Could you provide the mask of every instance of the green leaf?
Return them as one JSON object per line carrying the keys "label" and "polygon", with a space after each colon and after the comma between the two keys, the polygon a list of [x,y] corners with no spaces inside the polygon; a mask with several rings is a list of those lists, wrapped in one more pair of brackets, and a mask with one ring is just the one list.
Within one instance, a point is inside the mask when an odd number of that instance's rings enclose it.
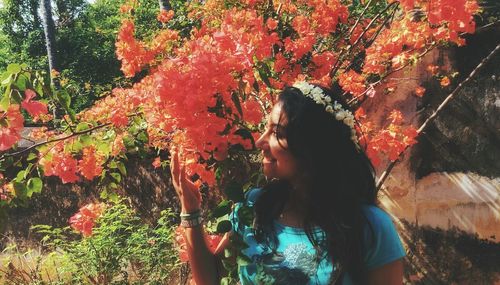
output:
{"label": "green leaf", "polygon": [[116,169],[118,166],[117,167],[117,162],[114,160],[112,160],[108,165],[108,167],[112,169]]}
{"label": "green leaf", "polygon": [[69,93],[64,90],[63,90],[56,92],[56,97],[59,101],[61,105],[62,105],[64,109],[69,110],[70,108],[71,102],[71,98],[69,94]]}
{"label": "green leaf", "polygon": [[229,184],[224,190],[224,192],[229,200],[231,200],[235,202],[243,202],[244,200],[244,195],[242,185],[234,181],[233,181],[229,183]]}
{"label": "green leaf", "polygon": [[121,198],[116,192],[112,192],[108,194],[108,200],[115,203],[119,202]]}
{"label": "green leaf", "polygon": [[148,136],[146,132],[145,131],[141,131],[137,136],[138,137],[136,137],[138,141],[144,144],[148,142]]}
{"label": "green leaf", "polygon": [[231,283],[231,278],[229,277],[225,277],[220,280],[220,285],[230,285]]}
{"label": "green leaf", "polygon": [[20,70],[22,70],[20,65],[18,64],[9,64],[7,67],[7,72],[10,72],[12,74],[16,74],[20,72],[22,71]]}
{"label": "green leaf", "polygon": [[72,122],[75,122],[76,120],[76,112],[72,109],[68,107],[68,108],[67,112]]}
{"label": "green leaf", "polygon": [[1,79],[1,84],[5,86],[10,85],[11,83],[12,78],[13,78],[11,74],[8,72],[4,72],[6,73],[3,73],[0,79]]}
{"label": "green leaf", "polygon": [[228,220],[223,220],[219,222],[218,223],[216,228],[216,232],[219,233],[225,233],[231,231],[232,227],[232,225],[230,221]]}
{"label": "green leaf", "polygon": [[17,182],[21,182],[21,181],[25,180],[26,176],[26,174],[27,174],[25,170],[23,170],[19,172],[18,173],[16,176],[16,180]]}
{"label": "green leaf", "polygon": [[80,123],[76,126],[76,127],[75,131],[77,132],[81,132],[86,130],[90,128],[90,125],[88,123],[82,122]]}
{"label": "green leaf", "polygon": [[90,135],[86,134],[85,135],[81,135],[79,138],[79,140],[82,144],[83,147],[93,144],[94,140],[93,139]]}
{"label": "green leaf", "polygon": [[8,86],[6,91],[4,95],[0,101],[0,107],[3,111],[7,111],[10,105],[10,86]]}
{"label": "green leaf", "polygon": [[107,155],[108,154],[111,152],[111,146],[108,142],[104,141],[105,142],[101,142],[96,145],[98,151],[103,153]]}
{"label": "green leaf", "polygon": [[108,195],[108,191],[105,189],[101,191],[100,194],[100,198],[104,200],[107,199]]}
{"label": "green leaf", "polygon": [[224,251],[224,257],[227,258],[232,257],[233,255],[233,251],[231,249],[227,248],[225,248]]}
{"label": "green leaf", "polygon": [[242,254],[241,254],[237,256],[237,264],[240,266],[246,266],[252,263],[251,259],[246,256]]}
{"label": "green leaf", "polygon": [[21,199],[26,199],[27,193],[26,189],[26,185],[23,183],[17,182],[13,182],[14,192],[15,192],[15,196]]}
{"label": "green leaf", "polygon": [[118,183],[122,182],[121,181],[121,175],[118,173],[110,173],[110,176]]}
{"label": "green leaf", "polygon": [[223,200],[225,201],[220,202],[217,207],[212,210],[210,214],[212,218],[218,218],[228,214],[231,212],[231,207],[232,203],[230,201],[226,200]]}
{"label": "green leaf", "polygon": [[42,97],[44,97],[43,94],[44,94],[43,90],[43,86],[39,80],[35,79],[33,82],[34,88],[37,93]]}
{"label": "green leaf", "polygon": [[238,93],[234,92],[233,93],[231,98],[239,114],[243,117],[243,113],[241,105],[239,98]]}
{"label": "green leaf", "polygon": [[11,99],[15,102],[19,104],[23,101],[24,98],[23,97],[19,91],[20,90],[14,89],[13,89],[11,93]]}
{"label": "green leaf", "polygon": [[37,155],[35,153],[31,152],[27,157],[27,161],[31,161],[37,158]]}
{"label": "green leaf", "polygon": [[37,177],[33,177],[28,180],[27,187],[27,197],[31,197],[33,193],[40,193],[42,189],[43,184],[41,179]]}
{"label": "green leaf", "polygon": [[14,84],[17,86],[20,91],[24,91],[26,88],[28,83],[28,79],[25,75],[21,74],[17,79]]}
{"label": "green leaf", "polygon": [[261,63],[258,67],[257,69],[260,76],[263,81],[267,86],[271,88],[272,86],[269,80],[269,76],[270,72],[269,68],[266,63]]}
{"label": "green leaf", "polygon": [[127,176],[127,171],[125,166],[123,162],[119,161],[117,163],[117,167],[121,173],[121,174],[125,176],[126,174]]}

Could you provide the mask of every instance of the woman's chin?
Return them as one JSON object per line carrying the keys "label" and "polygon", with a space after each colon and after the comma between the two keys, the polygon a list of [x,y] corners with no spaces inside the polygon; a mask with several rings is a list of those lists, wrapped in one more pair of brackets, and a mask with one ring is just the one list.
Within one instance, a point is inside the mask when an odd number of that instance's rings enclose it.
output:
{"label": "woman's chin", "polygon": [[277,178],[273,163],[263,163],[263,172],[264,176],[268,179]]}

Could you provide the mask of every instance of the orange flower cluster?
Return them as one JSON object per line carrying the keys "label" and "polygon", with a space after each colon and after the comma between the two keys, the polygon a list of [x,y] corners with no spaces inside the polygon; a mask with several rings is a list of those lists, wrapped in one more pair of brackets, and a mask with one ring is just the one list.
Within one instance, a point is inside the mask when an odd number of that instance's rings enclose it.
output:
{"label": "orange flower cluster", "polygon": [[[406,13],[403,18],[393,23],[390,28],[383,31],[375,41],[372,46],[367,49],[365,63],[363,71],[367,73],[382,74],[386,72],[389,67],[398,68],[414,61],[423,50],[431,45],[436,44],[442,41],[446,42],[450,41],[462,46],[466,42],[460,36],[461,33],[470,33],[474,32],[475,26],[473,19],[473,15],[478,12],[478,6],[476,0],[462,0],[458,1],[450,0],[420,1],[410,0],[412,1],[400,1],[406,11]],[[424,19],[415,19],[415,11],[423,13],[428,18]]]}
{"label": "orange flower cluster", "polygon": [[85,148],[84,147],[82,155],[82,159],[78,161],[78,169],[83,177],[91,181],[94,177],[101,175],[103,169],[102,168],[103,158],[97,154],[94,146],[89,146]]}
{"label": "orange flower cluster", "polygon": [[342,73],[339,77],[339,84],[342,88],[343,90],[351,93],[352,95],[357,96],[361,95],[366,90],[365,79],[364,77],[353,70],[349,70],[348,72],[344,73]]}
{"label": "orange flower cluster", "polygon": [[8,110],[0,112],[0,151],[9,149],[20,140],[21,136],[20,133],[24,126],[24,119],[19,109],[19,105],[14,104],[9,106]]}
{"label": "orange flower cluster", "polygon": [[433,26],[439,27],[433,30],[433,33],[437,40],[442,40],[455,42],[456,44],[461,45],[465,44],[465,40],[460,37],[460,33],[473,33],[475,29],[475,23],[473,19],[473,14],[477,13],[479,9],[477,2],[474,0],[434,0],[428,2],[427,10],[429,23]]}
{"label": "orange flower cluster", "polygon": [[92,233],[95,223],[96,219],[101,216],[105,209],[105,205],[100,203],[90,203],[80,208],[78,212],[69,219],[70,226],[87,237],[92,235]]}
{"label": "orange flower cluster", "polygon": [[[373,84],[368,86],[367,78],[380,78],[392,70],[401,68],[416,61],[423,52],[444,40],[460,43],[459,33],[474,31],[470,16],[478,10],[474,0],[460,0],[461,6],[450,0],[437,0],[441,5],[419,0],[400,0],[402,9],[393,22],[382,26],[382,20],[375,21],[356,47],[350,47],[362,34],[371,20],[368,16],[361,19],[352,34],[347,34],[359,15],[350,17],[349,10],[340,0],[276,0],[271,3],[260,0],[243,0],[228,8],[226,0],[207,0],[204,4],[190,3],[189,16],[200,21],[199,28],[193,29],[189,37],[181,38],[177,32],[164,28],[148,44],[133,37],[135,28],[131,11],[136,3],[132,2],[122,10],[127,18],[123,20],[116,44],[116,53],[122,64],[122,71],[129,78],[147,66],[150,73],[130,88],[118,88],[84,112],[77,118],[93,126],[110,123],[109,150],[103,157],[121,155],[125,150],[125,142],[129,136],[127,128],[135,126],[134,116],[139,115],[147,127],[149,146],[164,149],[174,145],[182,148],[188,174],[198,174],[205,183],[214,184],[213,166],[231,156],[235,145],[248,149],[253,147],[247,130],[257,130],[263,117],[273,104],[277,91],[299,79],[326,85],[336,78],[345,92],[353,96],[367,95],[375,98]],[[392,113],[389,126],[377,131],[370,122],[364,121],[361,127],[368,136],[360,138],[368,147],[370,157],[376,164],[384,154],[393,159],[408,145],[413,144],[416,132],[412,127],[404,128],[398,113]],[[88,148],[77,152],[78,160],[62,149],[51,151],[41,161],[47,175],[58,175],[65,182],[77,181],[79,175],[91,180],[101,172],[102,163],[96,149]],[[380,27],[381,32],[373,43],[366,47],[364,61],[356,62],[363,72],[359,73],[349,67],[356,54],[363,51]],[[162,11],[157,19],[165,24],[174,16],[172,12]],[[338,64],[340,50],[353,51],[353,55],[342,55]],[[424,88],[415,90],[415,95],[420,96],[425,92]],[[338,72],[330,77],[334,65],[338,66]],[[16,141],[18,137],[10,135],[10,141]],[[32,110],[42,110],[40,105]],[[364,117],[360,110],[358,117]]]}
{"label": "orange flower cluster", "polygon": [[124,19],[118,35],[118,39],[115,44],[116,46],[116,54],[118,59],[122,61],[122,65],[121,69],[126,77],[132,77],[138,72],[142,69],[142,67],[148,63],[154,58],[154,54],[149,51],[145,48],[144,44],[134,38],[134,34],[135,26],[132,20]]}
{"label": "orange flower cluster", "polygon": [[38,163],[43,167],[45,176],[57,176],[61,179],[63,183],[73,183],[79,180],[78,172],[87,179],[91,180],[102,173],[102,169],[103,157],[97,153],[94,146],[85,147],[82,152],[82,159],[80,160],[75,159],[72,154],[64,151],[64,143],[58,143],[52,147],[47,154],[43,154]]}
{"label": "orange flower cluster", "polygon": [[158,16],[157,17],[158,21],[163,22],[161,23],[166,23],[172,19],[174,15],[174,11],[172,10],[169,11],[165,10],[162,9]]}
{"label": "orange flower cluster", "polygon": [[40,115],[47,114],[48,110],[47,109],[47,104],[42,102],[31,100],[36,96],[36,92],[30,89],[26,89],[28,90],[25,90],[25,99],[21,102],[21,106],[33,117],[37,117]]}
{"label": "orange flower cluster", "polygon": [[362,138],[361,142],[365,144],[367,154],[374,166],[379,166],[381,162],[382,157],[387,156],[390,161],[395,161],[406,148],[416,143],[416,138],[418,134],[417,130],[413,126],[403,127],[403,116],[401,112],[397,110],[393,110],[389,115],[390,124],[385,128],[376,132],[371,129],[372,125],[370,122],[363,122],[364,132],[371,132],[374,134],[370,137],[366,136]]}

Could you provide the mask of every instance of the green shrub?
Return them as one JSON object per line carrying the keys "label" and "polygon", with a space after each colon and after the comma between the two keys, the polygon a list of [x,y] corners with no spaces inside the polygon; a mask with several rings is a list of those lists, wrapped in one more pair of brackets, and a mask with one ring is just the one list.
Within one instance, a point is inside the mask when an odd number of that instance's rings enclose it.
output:
{"label": "green shrub", "polygon": [[[56,273],[42,266],[46,261],[40,258],[38,269],[51,272],[50,276],[47,272],[32,273],[30,279],[23,280],[28,284],[168,284],[180,265],[174,239],[175,229],[169,221],[173,218],[170,210],[163,211],[155,227],[144,223],[130,207],[126,206],[124,202],[119,202],[108,207],[97,220],[90,236],[82,237],[69,227],[63,228],[55,228],[45,225],[39,225],[34,227],[38,232],[44,234],[42,242],[51,252],[46,258],[57,256],[57,260],[51,261]],[[3,274],[5,284],[18,284],[19,280],[13,278],[13,271],[23,271],[12,265],[7,267]]]}

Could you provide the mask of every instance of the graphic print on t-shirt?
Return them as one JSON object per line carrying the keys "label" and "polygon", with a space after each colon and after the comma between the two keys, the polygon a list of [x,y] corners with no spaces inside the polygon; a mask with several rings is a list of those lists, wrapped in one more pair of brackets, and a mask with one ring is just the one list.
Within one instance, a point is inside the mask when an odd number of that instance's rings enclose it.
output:
{"label": "graphic print on t-shirt", "polygon": [[256,278],[257,284],[281,284],[285,285],[306,284],[310,282],[316,276],[320,260],[315,254],[312,254],[310,249],[304,243],[296,243],[292,244],[289,244],[283,252],[273,252],[256,256],[255,255]]}

